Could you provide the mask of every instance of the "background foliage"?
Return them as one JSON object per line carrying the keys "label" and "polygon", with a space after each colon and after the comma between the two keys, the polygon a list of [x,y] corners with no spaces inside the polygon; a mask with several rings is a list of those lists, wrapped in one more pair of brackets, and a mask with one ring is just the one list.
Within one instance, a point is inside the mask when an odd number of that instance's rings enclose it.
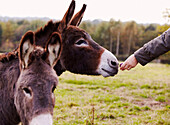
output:
{"label": "background foliage", "polygon": [[[101,45],[109,50],[118,57],[118,59],[122,60],[126,59],[129,55],[133,53],[142,46],[154,38],[160,35],[169,28],[170,28],[170,25],[166,24],[165,25],[153,24],[139,24],[134,21],[125,22],[117,21],[113,20],[115,19],[110,19],[110,21],[95,20],[91,21],[83,21],[79,27],[83,29],[89,33],[95,41]],[[2,20],[1,18],[0,25],[0,52],[3,52],[10,51],[17,47],[20,39],[21,39],[22,35],[29,30],[33,30],[34,31],[41,27],[42,27],[48,22],[43,20],[38,19],[34,20],[29,20],[25,19],[21,20]],[[169,62],[170,64],[170,53],[168,53],[158,58],[161,59],[163,63],[164,62]]]}

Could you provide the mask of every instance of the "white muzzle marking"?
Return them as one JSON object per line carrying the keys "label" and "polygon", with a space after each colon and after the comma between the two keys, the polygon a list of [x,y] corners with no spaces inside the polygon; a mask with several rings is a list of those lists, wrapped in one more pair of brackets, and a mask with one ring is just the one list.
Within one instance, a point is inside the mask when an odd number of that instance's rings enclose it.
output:
{"label": "white muzzle marking", "polygon": [[28,124],[31,125],[52,125],[53,123],[52,115],[50,114],[43,114],[39,115],[32,119],[30,123]]}
{"label": "white muzzle marking", "polygon": [[[109,51],[105,49],[105,50],[101,56],[100,63],[97,70],[97,73],[103,76],[103,77],[114,76],[116,73],[117,75],[118,69],[118,61],[116,57]],[[112,63],[110,62],[114,62],[115,64],[116,65],[112,65]]]}

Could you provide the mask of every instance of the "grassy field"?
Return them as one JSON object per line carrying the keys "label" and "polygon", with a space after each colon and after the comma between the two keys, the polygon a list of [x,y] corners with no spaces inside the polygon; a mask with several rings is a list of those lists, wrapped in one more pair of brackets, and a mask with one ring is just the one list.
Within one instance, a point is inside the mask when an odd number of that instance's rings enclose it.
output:
{"label": "grassy field", "polygon": [[120,71],[116,77],[103,78],[102,76],[95,76],[77,75],[66,72],[59,77],[59,85],[55,91],[56,99],[56,103],[54,113],[54,125],[118,125],[170,125],[170,65],[156,64],[148,64],[147,66],[143,67],[139,65],[134,69],[130,71]]}

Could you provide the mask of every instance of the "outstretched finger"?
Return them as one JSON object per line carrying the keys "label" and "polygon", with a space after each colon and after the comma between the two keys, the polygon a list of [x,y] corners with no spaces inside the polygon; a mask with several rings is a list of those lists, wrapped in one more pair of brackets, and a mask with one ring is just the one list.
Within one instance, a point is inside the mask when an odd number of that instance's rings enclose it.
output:
{"label": "outstretched finger", "polygon": [[121,63],[120,66],[120,70],[123,70],[121,71],[125,70],[126,63]]}
{"label": "outstretched finger", "polygon": [[131,70],[132,67],[130,65],[127,69],[127,70]]}
{"label": "outstretched finger", "polygon": [[129,70],[127,69],[131,66],[127,64],[126,65],[124,68],[125,70]]}

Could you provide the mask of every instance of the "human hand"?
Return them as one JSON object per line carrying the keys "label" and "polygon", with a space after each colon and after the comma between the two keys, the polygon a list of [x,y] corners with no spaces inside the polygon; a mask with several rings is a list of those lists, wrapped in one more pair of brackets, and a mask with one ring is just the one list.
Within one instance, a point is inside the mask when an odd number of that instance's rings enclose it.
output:
{"label": "human hand", "polygon": [[135,57],[133,53],[132,55],[127,58],[123,64],[120,64],[120,70],[124,71],[125,70],[130,70],[130,69],[135,67],[138,63],[138,62]]}

